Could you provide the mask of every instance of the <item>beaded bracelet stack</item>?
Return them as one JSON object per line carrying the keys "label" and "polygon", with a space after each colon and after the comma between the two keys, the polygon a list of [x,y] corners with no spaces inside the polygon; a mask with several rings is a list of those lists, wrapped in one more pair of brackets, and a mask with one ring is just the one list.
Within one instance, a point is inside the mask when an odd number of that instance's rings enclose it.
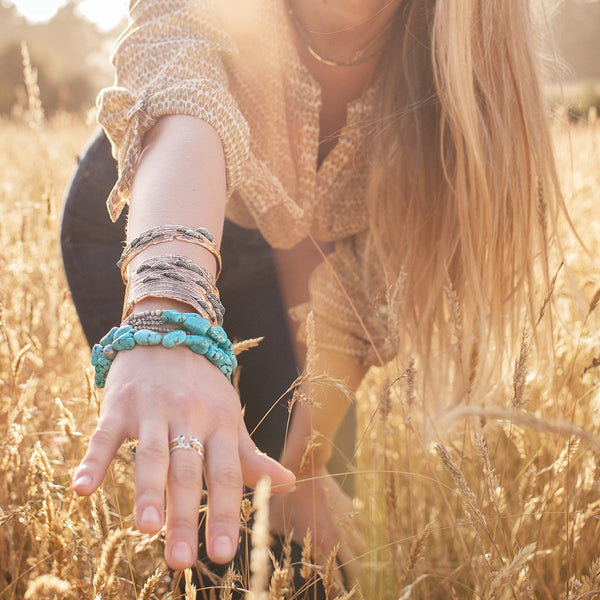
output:
{"label": "beaded bracelet stack", "polygon": [[[213,235],[204,228],[192,229],[184,226],[166,225],[152,228],[131,241],[124,250],[118,264],[126,289],[122,324],[112,328],[92,350],[92,364],[95,369],[95,383],[100,388],[104,387],[110,367],[118,352],[133,349],[136,345],[149,346],[161,345],[166,348],[184,345],[197,354],[206,356],[229,380],[238,363],[231,343],[222,327],[224,311],[215,282],[221,270],[221,257]],[[180,240],[196,244],[207,250],[216,258],[217,274],[214,279],[208,271],[184,256],[162,255],[146,259],[131,272],[129,268],[131,261],[147,246],[171,241]],[[158,310],[133,313],[134,305],[148,297],[170,298],[184,303],[195,309],[195,313],[183,313],[173,310]]]}
{"label": "beaded bracelet stack", "polygon": [[104,388],[109,370],[119,351],[134,349],[135,345],[148,346],[156,346],[161,345],[166,348],[172,348],[181,345],[185,345],[196,354],[203,355],[212,363],[230,380],[237,363],[232,344],[223,328],[217,325],[211,325],[209,320],[195,313],[183,313],[173,310],[155,310],[137,315],[140,325],[145,318],[147,323],[156,322],[158,327],[164,327],[159,331],[149,328],[138,328],[125,323],[112,329],[92,349],[92,364],[95,369],[95,382],[98,388]]}
{"label": "beaded bracelet stack", "polygon": [[169,225],[162,225],[151,228],[132,240],[125,248],[120,259],[116,265],[120,267],[123,280],[126,284],[127,278],[127,268],[133,258],[146,248],[147,246],[177,240],[193,243],[206,249],[215,257],[217,268],[215,280],[218,278],[222,268],[222,262],[219,250],[214,240],[214,236],[205,228],[193,229],[185,226]]}
{"label": "beaded bracelet stack", "polygon": [[188,304],[195,310],[216,325],[222,325],[225,311],[219,297],[218,291],[212,277],[206,270],[190,261],[187,257],[166,255],[161,255],[146,260],[140,264],[127,281],[123,317],[128,316],[135,304],[148,297],[160,297],[173,299]]}

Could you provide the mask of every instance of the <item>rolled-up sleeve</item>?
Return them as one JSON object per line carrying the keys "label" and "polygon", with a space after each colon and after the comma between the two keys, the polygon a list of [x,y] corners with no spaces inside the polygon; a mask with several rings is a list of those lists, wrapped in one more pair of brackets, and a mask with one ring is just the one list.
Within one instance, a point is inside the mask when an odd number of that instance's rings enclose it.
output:
{"label": "rolled-up sleeve", "polygon": [[110,138],[119,167],[119,178],[109,197],[107,204],[111,218],[115,221],[128,200],[133,179],[143,146],[144,136],[162,116],[178,114],[196,116],[214,127],[222,142],[225,154],[228,194],[239,184],[244,163],[248,157],[249,141],[248,125],[228,87],[226,63],[235,50],[232,40],[220,25],[209,0],[132,0],[130,7],[130,23],[116,45],[113,56],[116,73],[115,86],[102,90],[98,99],[98,119]]}
{"label": "rolled-up sleeve", "polygon": [[336,249],[327,259],[314,270],[310,280],[310,308],[312,312],[314,325],[312,334],[317,352],[323,350],[347,357],[357,364],[368,366],[380,364],[391,359],[394,354],[394,347],[388,331],[387,300],[382,282],[376,282],[364,271],[363,260],[367,234],[361,234],[336,243]]}

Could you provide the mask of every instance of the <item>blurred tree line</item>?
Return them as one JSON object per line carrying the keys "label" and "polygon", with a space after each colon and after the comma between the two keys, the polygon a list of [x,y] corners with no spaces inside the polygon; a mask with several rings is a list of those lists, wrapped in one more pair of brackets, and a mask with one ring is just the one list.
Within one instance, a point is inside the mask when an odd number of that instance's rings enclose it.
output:
{"label": "blurred tree line", "polygon": [[93,106],[98,89],[112,82],[112,69],[109,63],[110,48],[119,31],[103,32],[93,23],[80,16],[76,10],[76,0],[70,2],[58,11],[53,19],[44,23],[32,24],[20,15],[13,4],[0,0],[0,114],[10,114],[15,106],[26,104],[26,92],[24,82],[21,42],[26,41],[33,67],[37,72],[41,99],[46,114],[50,115],[60,110],[72,112],[85,112]]}
{"label": "blurred tree line", "polygon": [[[23,79],[22,61],[20,45],[23,40],[27,43],[33,67],[37,70],[41,99],[47,115],[59,110],[86,111],[92,107],[98,90],[112,81],[112,72],[108,58],[111,46],[120,31],[102,32],[92,23],[80,16],[76,10],[77,0],[72,0],[60,10],[50,22],[39,24],[31,24],[20,16],[10,0],[0,0],[0,114],[10,114],[14,106],[23,103],[26,94]],[[561,0],[554,21],[558,49],[568,70],[567,77],[584,83],[586,102],[597,102],[600,111],[600,95],[597,91],[600,80],[600,0]]]}
{"label": "blurred tree line", "polygon": [[560,3],[558,12],[554,19],[557,46],[568,70],[567,76],[572,79],[600,81],[600,0],[564,0]]}

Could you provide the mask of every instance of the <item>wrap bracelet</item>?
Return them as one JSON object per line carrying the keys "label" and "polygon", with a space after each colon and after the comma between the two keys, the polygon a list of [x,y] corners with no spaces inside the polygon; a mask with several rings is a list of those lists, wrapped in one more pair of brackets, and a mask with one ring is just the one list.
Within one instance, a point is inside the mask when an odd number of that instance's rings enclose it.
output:
{"label": "wrap bracelet", "polygon": [[121,271],[123,282],[127,284],[127,270],[128,266],[133,259],[148,246],[178,240],[195,244],[207,250],[215,258],[216,264],[216,272],[215,281],[217,280],[222,269],[222,262],[221,255],[213,234],[203,227],[195,229],[186,226],[170,225],[161,225],[152,228],[144,232],[129,242],[123,251],[120,259],[117,264]]}
{"label": "wrap bracelet", "polygon": [[150,329],[138,329],[126,324],[111,329],[92,349],[91,362],[95,369],[95,383],[98,388],[103,388],[112,363],[120,351],[133,349],[136,345],[149,346],[161,345],[166,348],[184,345],[197,354],[206,356],[230,381],[233,370],[238,366],[232,344],[223,328],[218,325],[211,325],[210,321],[196,313],[183,313],[173,310],[152,311],[165,324],[174,324],[179,328],[166,332],[154,331]]}
{"label": "wrap bracelet", "polygon": [[122,319],[128,318],[135,304],[148,297],[159,297],[173,299],[187,304],[203,316],[211,320],[213,325],[222,325],[225,310],[219,298],[219,294],[211,275],[203,268],[193,263],[188,257],[174,255],[162,255],[148,258],[136,268],[127,282],[123,314]]}

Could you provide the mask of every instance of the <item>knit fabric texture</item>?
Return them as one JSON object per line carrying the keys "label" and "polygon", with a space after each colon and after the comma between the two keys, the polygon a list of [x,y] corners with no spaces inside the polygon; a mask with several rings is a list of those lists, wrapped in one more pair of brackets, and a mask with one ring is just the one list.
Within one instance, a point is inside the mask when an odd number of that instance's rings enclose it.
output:
{"label": "knit fabric texture", "polygon": [[215,129],[223,143],[227,177],[227,216],[241,227],[256,227],[274,248],[291,248],[311,233],[316,239],[335,242],[335,249],[328,262],[318,266],[311,277],[310,296],[315,325],[314,339],[317,347],[337,352],[365,365],[376,360],[371,341],[376,341],[387,358],[385,324],[361,276],[361,250],[368,230],[368,216],[364,198],[367,181],[367,161],[361,144],[371,111],[374,86],[348,105],[347,122],[336,145],[317,170],[321,89],[297,55],[283,0],[131,0],[129,26],[118,41],[112,58],[117,73],[115,85],[100,92],[98,118],[110,138],[119,166],[119,178],[107,202],[110,217],[115,221],[129,197],[145,135],[163,115],[184,114],[201,118]]}

